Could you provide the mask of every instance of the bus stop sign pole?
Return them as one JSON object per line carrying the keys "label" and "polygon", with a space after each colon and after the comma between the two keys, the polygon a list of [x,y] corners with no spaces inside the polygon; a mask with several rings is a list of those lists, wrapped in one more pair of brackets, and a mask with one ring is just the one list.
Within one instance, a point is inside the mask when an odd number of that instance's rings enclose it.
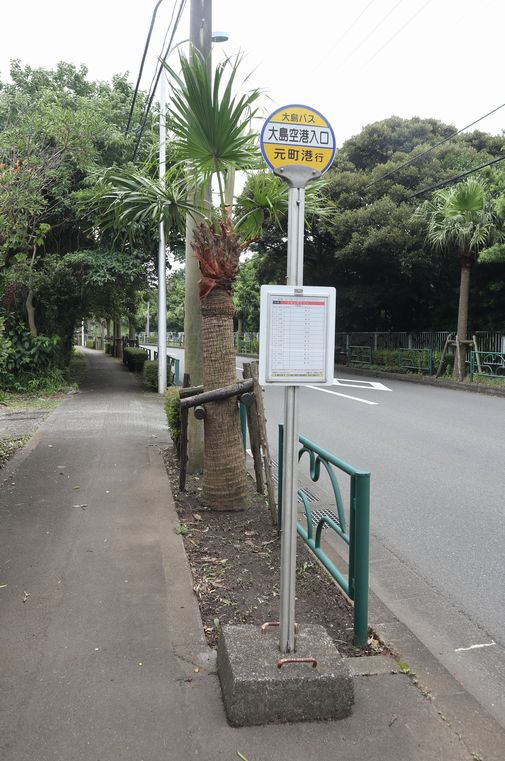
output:
{"label": "bus stop sign pole", "polygon": [[[285,440],[283,466],[283,493],[281,539],[280,615],[280,652],[292,654],[295,650],[295,596],[296,574],[297,508],[298,476],[298,443],[299,439],[298,422],[299,386],[291,385],[285,387],[284,418],[284,432]],[[288,235],[287,258],[287,285],[303,287],[305,190],[307,183],[320,177],[320,173],[304,165],[290,165],[273,170],[276,174],[288,183]]]}

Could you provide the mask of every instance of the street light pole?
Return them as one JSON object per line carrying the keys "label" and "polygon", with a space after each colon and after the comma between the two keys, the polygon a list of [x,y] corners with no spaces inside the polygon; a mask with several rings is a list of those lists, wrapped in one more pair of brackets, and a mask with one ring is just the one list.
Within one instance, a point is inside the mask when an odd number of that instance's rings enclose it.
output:
{"label": "street light pole", "polygon": [[[186,229],[185,272],[185,293],[184,342],[185,352],[184,357],[185,373],[190,375],[192,385],[200,385],[203,381],[199,287],[200,273],[198,263],[191,246],[195,224],[194,218],[187,214]],[[190,55],[200,55],[206,61],[209,81],[212,75],[211,66],[211,48],[213,42],[220,43],[228,40],[228,33],[221,31],[212,33],[212,0],[191,0],[190,13],[190,38],[177,43],[169,52],[189,41],[191,45]],[[159,392],[164,393],[166,389],[166,293],[164,240],[163,242],[163,303],[160,286],[159,299],[158,354]],[[190,472],[202,471],[203,466],[203,424],[192,415],[188,419],[188,467]],[[165,154],[166,138],[165,125],[166,91],[165,76],[163,72],[160,81],[160,179],[163,180],[165,173]],[[204,195],[205,203],[210,208],[212,204],[210,181]],[[162,348],[160,336],[160,314],[164,315],[163,325],[164,341]],[[162,225],[160,223],[160,244],[159,271],[162,272],[161,253],[161,243],[163,239]],[[164,358],[165,368],[163,377],[160,360],[162,349]],[[163,147],[163,175],[162,172],[162,145]],[[162,387],[162,376],[165,382]]]}
{"label": "street light pole", "polygon": [[[164,222],[163,217],[160,221],[159,230],[158,276],[158,394],[165,394],[167,386],[167,354],[166,331],[166,259]],[[166,126],[165,122],[166,102],[166,78],[163,72],[160,78],[160,110],[159,133],[159,179],[163,184],[166,172]]]}
{"label": "street light pole", "polygon": [[[192,386],[201,385],[203,381],[203,356],[201,336],[201,320],[199,290],[200,271],[197,260],[191,245],[196,224],[192,215],[187,215],[186,228],[185,261],[185,284],[184,355],[185,373],[189,374]],[[190,38],[192,45],[191,55],[200,54],[207,64],[208,77],[211,78],[211,49],[212,5],[211,0],[191,0],[190,9]],[[203,422],[190,415],[188,421],[188,472],[193,473],[201,472],[203,468],[204,437]],[[204,196],[210,207],[211,203],[210,184]]]}

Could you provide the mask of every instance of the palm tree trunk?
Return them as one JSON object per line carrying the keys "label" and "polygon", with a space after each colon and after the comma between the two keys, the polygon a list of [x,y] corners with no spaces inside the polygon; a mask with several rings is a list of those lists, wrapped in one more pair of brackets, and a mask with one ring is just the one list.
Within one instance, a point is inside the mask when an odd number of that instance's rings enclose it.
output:
{"label": "palm tree trunk", "polygon": [[[207,405],[207,414],[205,420],[204,467],[203,484],[203,499],[213,510],[239,510],[247,507],[248,497],[248,488],[237,402],[235,397]],[[202,329],[204,364],[204,386],[206,391],[235,383],[236,379],[236,361],[233,340],[233,321],[234,309],[231,294],[216,286],[202,301]]]}
{"label": "palm tree trunk", "polygon": [[[202,347],[202,320],[200,307],[199,288],[200,272],[199,265],[191,244],[193,240],[196,223],[189,214],[186,221],[185,290],[184,325],[184,362],[185,372],[189,374],[192,387],[203,384]],[[188,418],[188,472],[193,474],[202,472],[203,466],[204,432],[202,422],[190,414]]]}
{"label": "palm tree trunk", "polygon": [[466,362],[467,346],[465,342],[467,340],[469,301],[470,277],[470,265],[467,261],[462,261],[461,269],[459,299],[458,316],[457,330],[458,346],[456,352],[457,355],[455,364],[453,374],[459,381],[463,380],[466,374]]}

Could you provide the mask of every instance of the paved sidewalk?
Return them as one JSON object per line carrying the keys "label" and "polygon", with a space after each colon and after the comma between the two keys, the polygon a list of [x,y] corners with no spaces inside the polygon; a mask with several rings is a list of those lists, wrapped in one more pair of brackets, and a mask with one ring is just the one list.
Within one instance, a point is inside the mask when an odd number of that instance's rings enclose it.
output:
{"label": "paved sidewalk", "polygon": [[226,723],[213,659],[206,646],[181,537],[176,534],[177,520],[159,449],[168,441],[162,404],[158,395],[146,393],[116,359],[88,350],[90,369],[81,394],[68,398],[43,424],[26,447],[5,470],[0,502],[0,758],[4,761],[177,761],[184,759],[233,761],[239,751],[250,761],[419,761],[467,761],[481,757],[487,761],[504,758],[503,734],[491,721],[484,736],[478,732],[483,720],[472,700],[467,705],[468,722],[457,732],[436,702],[427,698],[404,673],[391,673],[392,662],[381,659],[353,659],[366,675],[356,677],[356,703],[352,717],[341,721],[232,729]]}

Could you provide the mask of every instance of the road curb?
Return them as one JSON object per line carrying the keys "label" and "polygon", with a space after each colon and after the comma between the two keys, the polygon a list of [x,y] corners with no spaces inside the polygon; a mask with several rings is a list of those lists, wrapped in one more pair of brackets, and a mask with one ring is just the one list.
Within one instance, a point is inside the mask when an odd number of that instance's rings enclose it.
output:
{"label": "road curb", "polygon": [[473,756],[484,761],[503,761],[503,750],[505,746],[505,730],[480,704],[448,671],[438,660],[434,654],[410,631],[375,593],[369,590],[370,626],[385,644],[409,670],[409,676],[420,691],[432,701],[440,716],[460,738]]}

